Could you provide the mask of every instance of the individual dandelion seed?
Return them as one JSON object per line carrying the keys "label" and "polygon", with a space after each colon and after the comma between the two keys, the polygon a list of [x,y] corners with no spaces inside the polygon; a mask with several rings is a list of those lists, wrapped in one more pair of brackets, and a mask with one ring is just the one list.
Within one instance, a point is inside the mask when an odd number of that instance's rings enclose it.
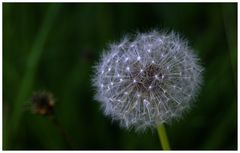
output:
{"label": "individual dandelion seed", "polygon": [[119,121],[121,126],[128,128],[134,128],[137,130],[144,129],[148,127],[155,127],[160,124],[164,123],[168,123],[175,119],[180,118],[185,111],[190,107],[192,102],[198,91],[202,81],[202,74],[203,68],[200,66],[198,58],[189,46],[187,41],[183,39],[176,32],[163,33],[165,32],[151,31],[153,32],[139,34],[122,39],[119,43],[111,44],[107,51],[102,56],[99,63],[95,67],[95,74],[93,80],[93,84],[96,89],[96,94],[95,99],[100,102],[105,114],[115,120]]}

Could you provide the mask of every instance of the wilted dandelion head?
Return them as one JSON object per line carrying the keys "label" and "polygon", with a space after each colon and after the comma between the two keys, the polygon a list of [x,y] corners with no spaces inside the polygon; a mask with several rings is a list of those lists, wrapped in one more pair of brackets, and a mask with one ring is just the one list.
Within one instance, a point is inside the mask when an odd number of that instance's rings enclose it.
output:
{"label": "wilted dandelion head", "polygon": [[52,93],[45,91],[36,91],[38,92],[34,92],[31,98],[31,104],[32,110],[34,114],[43,115],[52,115],[54,112],[55,101],[53,97]]}
{"label": "wilted dandelion head", "polygon": [[190,107],[192,99],[195,97],[201,83],[202,78],[201,73],[203,69],[199,64],[197,57],[188,45],[187,41],[180,38],[179,35],[173,32],[167,33],[160,33],[156,31],[148,33],[138,34],[130,39],[126,37],[120,42],[115,44],[111,44],[109,48],[98,63],[93,81],[97,91],[96,98],[101,104],[106,115],[111,117],[114,120],[118,120],[122,126],[129,128],[134,127],[137,129],[143,129],[147,127],[153,127],[161,123],[168,122],[175,118],[179,118],[186,109]]}

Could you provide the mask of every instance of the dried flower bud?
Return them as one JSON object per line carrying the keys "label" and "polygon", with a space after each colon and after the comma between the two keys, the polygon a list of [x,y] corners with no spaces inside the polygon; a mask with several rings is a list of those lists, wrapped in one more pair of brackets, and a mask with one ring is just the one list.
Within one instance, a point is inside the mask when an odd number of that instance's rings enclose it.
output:
{"label": "dried flower bud", "polygon": [[53,114],[53,110],[55,103],[53,96],[51,93],[43,91],[41,91],[33,93],[32,98],[31,96],[32,108],[33,113],[41,115],[51,115]]}
{"label": "dried flower bud", "polygon": [[147,127],[154,127],[160,123],[168,122],[175,118],[179,118],[186,109],[190,107],[191,101],[195,97],[201,83],[202,79],[201,73],[203,69],[199,64],[197,56],[196,56],[188,45],[187,41],[180,38],[179,35],[173,32],[169,33],[160,33],[156,31],[152,31],[154,32],[139,34],[135,37],[129,38],[125,38],[119,43],[110,45],[109,50],[102,56],[101,60],[96,67],[96,73],[93,79],[93,83],[96,88],[96,100],[100,101],[106,115],[111,117],[114,120],[118,120],[122,126],[127,128],[134,127],[137,129],[143,129]]}

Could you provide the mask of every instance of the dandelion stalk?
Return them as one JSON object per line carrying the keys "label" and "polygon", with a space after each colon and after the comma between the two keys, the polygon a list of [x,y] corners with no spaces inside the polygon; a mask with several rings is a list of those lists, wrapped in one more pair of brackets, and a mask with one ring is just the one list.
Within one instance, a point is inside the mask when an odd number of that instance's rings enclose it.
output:
{"label": "dandelion stalk", "polygon": [[164,124],[159,124],[157,128],[158,134],[163,151],[164,150],[170,150],[170,146],[167,135],[167,132],[166,132]]}
{"label": "dandelion stalk", "polygon": [[76,145],[72,138],[65,129],[62,125],[58,119],[55,115],[51,115],[53,116],[49,116],[49,117],[52,122],[59,130],[64,138],[70,146],[72,149],[76,146]]}

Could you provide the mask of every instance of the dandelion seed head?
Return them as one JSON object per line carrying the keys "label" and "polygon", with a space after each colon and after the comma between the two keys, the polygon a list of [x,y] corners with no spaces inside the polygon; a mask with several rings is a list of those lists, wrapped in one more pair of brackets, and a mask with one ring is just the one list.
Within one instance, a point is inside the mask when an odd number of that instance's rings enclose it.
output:
{"label": "dandelion seed head", "polygon": [[154,31],[149,33],[138,34],[130,38],[125,38],[118,43],[110,45],[109,49],[104,53],[96,67],[95,75],[93,79],[93,84],[96,89],[96,100],[100,102],[105,114],[115,120],[119,121],[121,126],[128,128],[135,128],[136,130],[145,129],[148,127],[154,127],[158,124],[163,123],[168,123],[175,119],[180,118],[184,112],[190,108],[199,90],[199,88],[202,82],[202,74],[203,68],[199,63],[199,59],[192,49],[188,46],[188,42],[174,32],[165,33]]}

